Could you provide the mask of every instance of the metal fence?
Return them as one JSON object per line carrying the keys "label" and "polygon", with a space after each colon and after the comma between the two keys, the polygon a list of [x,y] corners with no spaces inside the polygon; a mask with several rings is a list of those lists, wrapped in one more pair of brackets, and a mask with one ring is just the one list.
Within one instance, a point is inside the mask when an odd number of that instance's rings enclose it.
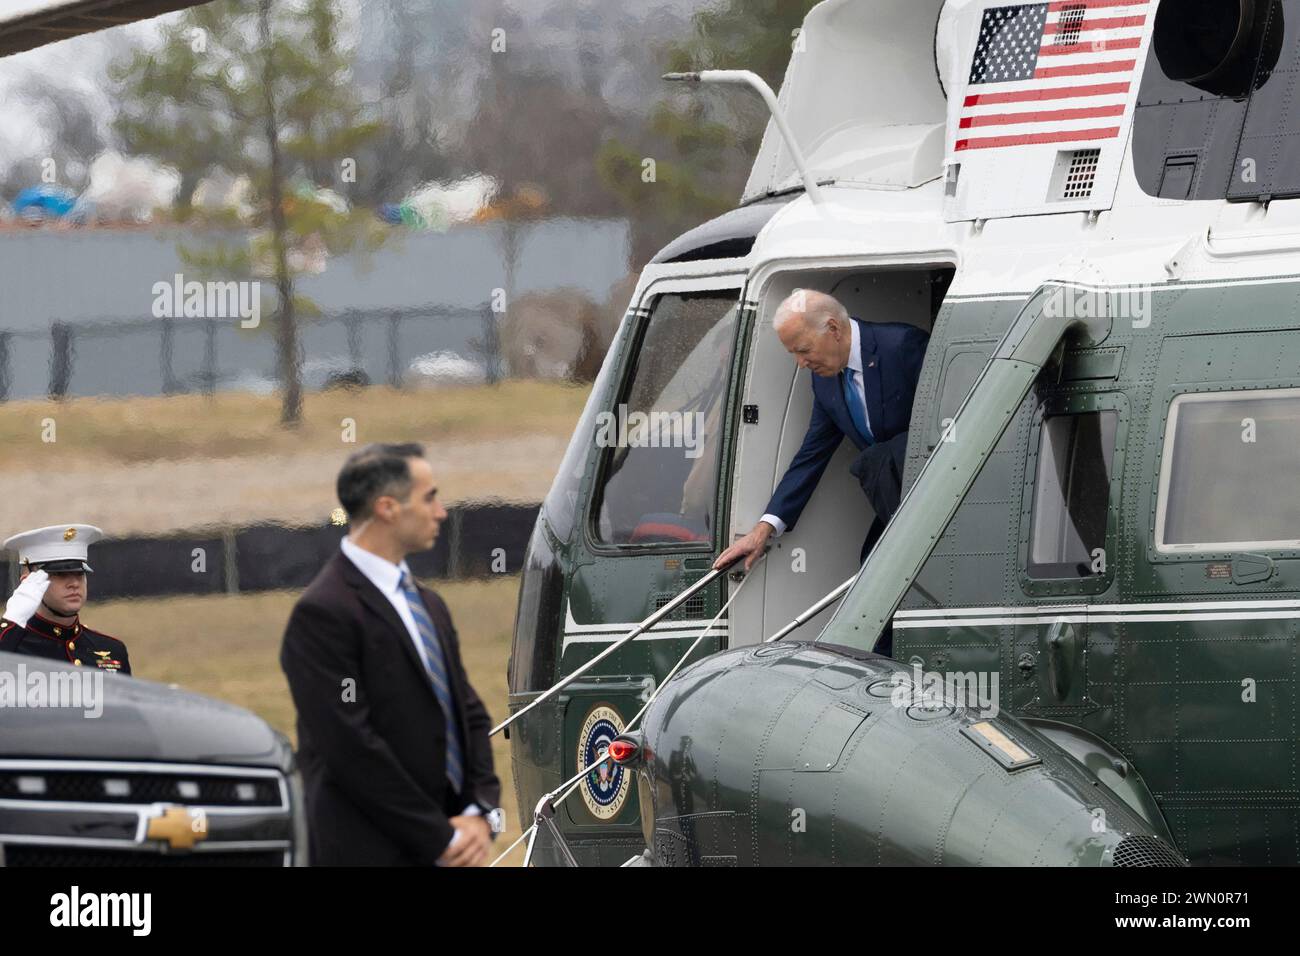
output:
{"label": "metal fence", "polygon": [[[161,395],[239,390],[268,393],[280,388],[273,314],[253,329],[244,329],[239,318],[127,318],[76,323],[54,321],[46,331],[0,331],[0,400],[102,395]],[[336,384],[387,384],[399,388],[424,375],[421,362],[446,352],[477,364],[485,381],[494,382],[503,374],[498,316],[487,303],[472,307],[429,307],[353,310],[298,318],[299,360],[304,389],[313,390]]]}

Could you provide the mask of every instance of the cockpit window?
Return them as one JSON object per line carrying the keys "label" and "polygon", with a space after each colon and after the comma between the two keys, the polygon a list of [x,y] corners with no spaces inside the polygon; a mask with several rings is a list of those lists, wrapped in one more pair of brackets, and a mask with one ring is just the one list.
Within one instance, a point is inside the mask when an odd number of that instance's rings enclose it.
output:
{"label": "cockpit window", "polygon": [[1032,579],[1087,578],[1104,572],[1104,551],[1109,513],[1110,490],[1118,414],[1108,410],[1050,416],[1043,421],[1040,434],[1027,571]]}
{"label": "cockpit window", "polygon": [[714,536],[718,463],[726,393],[736,334],[738,298],[735,290],[723,292],[664,294],[656,299],[619,404],[598,416],[593,438],[603,452],[599,483],[594,503],[596,541],[611,545],[694,544],[710,545]]}
{"label": "cockpit window", "polygon": [[1294,493],[1295,476],[1300,473],[1300,389],[1184,394],[1173,400],[1167,424],[1157,504],[1156,550],[1166,553],[1300,548],[1300,497]]}

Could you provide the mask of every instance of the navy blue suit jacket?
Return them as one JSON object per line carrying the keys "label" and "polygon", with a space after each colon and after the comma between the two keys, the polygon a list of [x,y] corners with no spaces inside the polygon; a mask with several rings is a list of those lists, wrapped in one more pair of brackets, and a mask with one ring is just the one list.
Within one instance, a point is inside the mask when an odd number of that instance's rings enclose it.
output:
{"label": "navy blue suit jacket", "polygon": [[[872,434],[878,443],[908,430],[913,400],[929,337],[928,333],[906,323],[867,323],[854,318],[859,331],[865,397]],[[791,530],[811,497],[825,469],[844,437],[848,437],[860,451],[868,444],[855,428],[843,395],[840,376],[825,378],[809,372],[815,397],[810,422],[802,444],[764,511],[780,517]]]}

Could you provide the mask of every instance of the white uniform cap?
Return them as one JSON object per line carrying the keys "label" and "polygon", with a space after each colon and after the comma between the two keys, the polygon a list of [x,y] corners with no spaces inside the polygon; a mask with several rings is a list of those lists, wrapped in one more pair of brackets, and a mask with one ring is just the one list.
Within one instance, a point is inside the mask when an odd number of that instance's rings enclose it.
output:
{"label": "white uniform cap", "polygon": [[16,551],[21,565],[42,566],[48,571],[93,571],[88,562],[88,546],[104,537],[102,530],[94,526],[83,524],[69,524],[45,527],[20,533],[4,540],[4,549]]}

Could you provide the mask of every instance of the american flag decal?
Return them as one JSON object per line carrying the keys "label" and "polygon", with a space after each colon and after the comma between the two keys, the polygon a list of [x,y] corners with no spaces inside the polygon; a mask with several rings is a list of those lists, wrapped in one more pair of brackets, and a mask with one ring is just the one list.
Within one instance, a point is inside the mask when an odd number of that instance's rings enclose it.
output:
{"label": "american flag decal", "polygon": [[960,116],[956,151],[1049,143],[1088,142],[1118,137],[1152,0],[1054,0],[1043,3],[993,7],[983,11],[979,37],[971,62],[967,91]]}

